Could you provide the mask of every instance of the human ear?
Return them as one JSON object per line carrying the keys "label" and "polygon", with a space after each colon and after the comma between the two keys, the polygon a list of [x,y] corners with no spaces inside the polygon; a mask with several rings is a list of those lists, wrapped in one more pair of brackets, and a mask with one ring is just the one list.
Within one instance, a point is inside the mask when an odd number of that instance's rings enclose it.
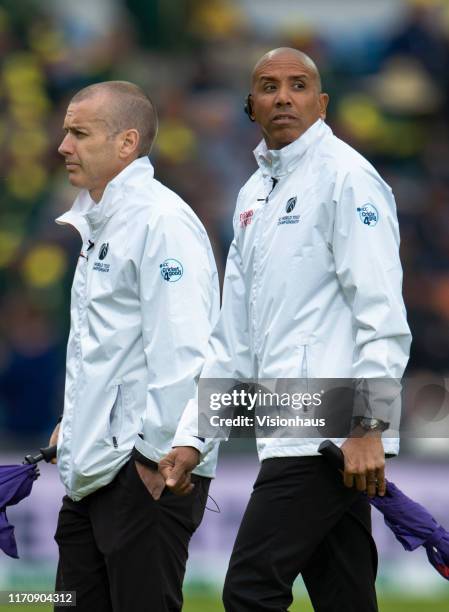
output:
{"label": "human ear", "polygon": [[138,148],[140,137],[138,130],[134,129],[129,129],[122,133],[121,143],[120,148],[120,158],[126,158],[135,153]]}
{"label": "human ear", "polygon": [[326,112],[329,101],[329,97],[328,94],[324,93],[320,93],[319,96],[320,116],[323,121],[326,117]]}

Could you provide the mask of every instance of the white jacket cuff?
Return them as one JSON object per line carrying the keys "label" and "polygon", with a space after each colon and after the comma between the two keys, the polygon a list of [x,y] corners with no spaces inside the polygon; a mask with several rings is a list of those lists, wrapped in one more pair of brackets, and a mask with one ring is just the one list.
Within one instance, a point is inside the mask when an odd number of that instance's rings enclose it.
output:
{"label": "white jacket cuff", "polygon": [[197,437],[188,435],[180,435],[175,437],[172,443],[172,447],[179,447],[184,446],[192,447],[199,451],[200,454],[202,454],[204,450],[205,445],[205,441],[203,441]]}

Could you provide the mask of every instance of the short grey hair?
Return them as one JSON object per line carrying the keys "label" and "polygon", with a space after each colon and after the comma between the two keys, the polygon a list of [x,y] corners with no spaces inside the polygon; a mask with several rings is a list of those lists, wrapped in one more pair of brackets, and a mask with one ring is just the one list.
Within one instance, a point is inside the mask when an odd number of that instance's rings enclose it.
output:
{"label": "short grey hair", "polygon": [[76,103],[101,94],[109,94],[111,99],[109,104],[104,108],[104,114],[102,118],[114,135],[128,129],[137,129],[139,136],[138,158],[147,156],[150,152],[158,130],[158,119],[156,109],[151,99],[138,85],[125,81],[106,81],[87,86],[74,95],[70,103]]}

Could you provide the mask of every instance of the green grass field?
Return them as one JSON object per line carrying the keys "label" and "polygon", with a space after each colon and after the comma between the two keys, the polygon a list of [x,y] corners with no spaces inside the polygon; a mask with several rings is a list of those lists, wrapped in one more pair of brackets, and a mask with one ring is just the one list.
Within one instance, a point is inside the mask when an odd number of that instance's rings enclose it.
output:
{"label": "green grass field", "polygon": [[[379,600],[379,606],[380,612],[447,612],[449,609],[449,599],[437,600],[424,599],[426,600],[388,598]],[[223,612],[223,608],[218,598],[192,597],[187,597],[185,603],[183,612]],[[27,606],[19,605],[5,605],[0,607],[0,612],[51,612],[53,607],[29,605]],[[290,608],[290,612],[314,612],[309,602],[305,599],[297,602]]]}

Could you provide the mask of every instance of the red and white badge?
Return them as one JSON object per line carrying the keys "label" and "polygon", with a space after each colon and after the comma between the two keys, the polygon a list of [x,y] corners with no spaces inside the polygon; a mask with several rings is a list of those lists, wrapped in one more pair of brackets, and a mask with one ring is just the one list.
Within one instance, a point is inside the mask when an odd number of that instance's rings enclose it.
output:
{"label": "red and white badge", "polygon": [[244,228],[251,224],[254,213],[254,209],[251,209],[244,212],[240,213],[240,227]]}

